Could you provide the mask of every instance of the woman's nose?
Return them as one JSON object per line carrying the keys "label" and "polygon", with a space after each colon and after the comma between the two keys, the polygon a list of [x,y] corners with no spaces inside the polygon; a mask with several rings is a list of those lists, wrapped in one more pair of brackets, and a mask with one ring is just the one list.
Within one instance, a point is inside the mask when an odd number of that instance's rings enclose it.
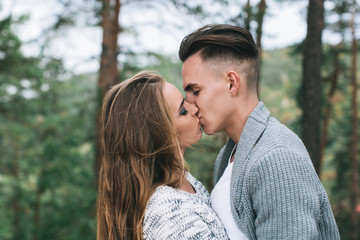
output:
{"label": "woman's nose", "polygon": [[190,114],[193,116],[197,115],[198,111],[199,111],[198,107],[194,104],[190,104],[189,102],[190,108]]}

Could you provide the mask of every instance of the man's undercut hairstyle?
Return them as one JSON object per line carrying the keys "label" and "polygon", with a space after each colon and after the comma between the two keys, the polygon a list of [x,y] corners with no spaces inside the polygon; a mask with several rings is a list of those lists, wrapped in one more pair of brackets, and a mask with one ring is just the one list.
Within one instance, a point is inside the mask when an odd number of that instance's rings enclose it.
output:
{"label": "man's undercut hairstyle", "polygon": [[[252,63],[253,67],[252,72],[256,72],[259,65],[259,50],[250,32],[246,29],[238,26],[223,24],[219,24],[215,25],[206,25],[186,36],[182,41],[179,50],[179,57],[182,62],[184,62],[193,55],[199,52],[201,58],[204,63],[210,60],[221,61],[240,61],[238,62],[248,61]],[[257,81],[257,77],[255,73],[255,76],[250,77],[250,85],[253,85]]]}

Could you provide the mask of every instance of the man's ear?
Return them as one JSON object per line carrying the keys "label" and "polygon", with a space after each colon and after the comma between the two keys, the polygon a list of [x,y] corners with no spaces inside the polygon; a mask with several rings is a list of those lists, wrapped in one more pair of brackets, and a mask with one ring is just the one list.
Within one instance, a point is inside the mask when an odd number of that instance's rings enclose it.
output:
{"label": "man's ear", "polygon": [[237,72],[233,71],[228,71],[226,75],[226,78],[228,82],[228,89],[231,96],[236,96],[239,90],[241,84],[241,80],[239,74]]}

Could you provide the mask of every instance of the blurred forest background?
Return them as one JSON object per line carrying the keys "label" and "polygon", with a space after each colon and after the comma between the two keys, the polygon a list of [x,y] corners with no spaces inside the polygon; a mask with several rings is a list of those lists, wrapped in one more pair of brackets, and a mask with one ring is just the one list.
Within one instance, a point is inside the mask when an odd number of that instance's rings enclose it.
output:
{"label": "blurred forest background", "polygon": [[[356,0],[303,0],[303,8],[299,9],[307,26],[306,35],[301,41],[282,48],[263,49],[263,27],[267,20],[272,18],[269,2],[273,7],[290,6],[295,1],[245,0],[240,1],[232,0],[73,0],[37,0],[44,3],[42,10],[54,14],[46,28],[31,39],[23,40],[19,30],[32,18],[31,13],[23,15],[14,14],[11,10],[1,14],[0,21],[0,240],[96,239],[96,222],[95,209],[98,167],[100,158],[98,130],[101,99],[109,87],[143,69],[154,70],[181,89],[181,64],[176,55],[149,51],[138,43],[139,32],[151,26],[169,34],[178,34],[178,29],[187,29],[186,34],[204,24],[215,23],[229,23],[244,26],[252,32],[262,52],[259,92],[261,100],[267,105],[273,115],[297,133],[303,140],[311,155],[316,170],[327,191],[339,228],[342,239],[359,240],[359,210],[359,112],[359,6]],[[102,40],[98,47],[102,53],[87,61],[95,61],[99,67],[93,71],[79,73],[66,66],[67,59],[60,58],[56,47],[60,37],[73,29],[101,30]],[[185,156],[191,171],[211,191],[213,186],[212,177],[213,164],[218,152],[227,139],[222,133],[212,136],[203,136],[199,144],[186,151]],[[333,41],[325,42],[322,37],[324,30],[333,35]],[[166,14],[176,16],[176,20],[169,21],[163,18]],[[11,2],[14,9],[25,0]],[[82,35],[80,31],[70,36],[76,39]],[[56,8],[50,9],[48,2],[55,2]],[[0,14],[4,4],[4,0],[0,0]],[[34,50],[31,55],[24,51],[29,48]],[[135,21],[135,17],[143,19],[142,23]],[[128,39],[123,45],[121,39]],[[150,38],[148,44],[154,43]]]}

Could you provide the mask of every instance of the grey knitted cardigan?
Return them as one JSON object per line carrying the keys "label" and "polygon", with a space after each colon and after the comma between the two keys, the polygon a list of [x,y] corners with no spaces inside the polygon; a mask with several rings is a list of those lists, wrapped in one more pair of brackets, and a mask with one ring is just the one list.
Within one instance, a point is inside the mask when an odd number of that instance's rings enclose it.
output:
{"label": "grey knitted cardigan", "polygon": [[[325,191],[313,167],[311,160],[303,143],[292,131],[272,117],[263,103],[259,102],[248,118],[237,146],[235,154],[231,179],[231,203],[232,213],[239,228],[251,239],[322,239],[327,240],[340,239],[338,229]],[[219,180],[228,164],[228,159],[235,144],[230,138],[227,143],[221,150],[215,163],[214,176],[215,183]]]}
{"label": "grey knitted cardigan", "polygon": [[202,239],[207,240],[215,239],[217,240],[228,239],[226,232],[219,218],[211,206],[208,192],[202,184],[189,173],[187,173],[186,177],[197,193],[193,194],[167,186],[161,186],[156,189],[147,205],[144,218],[143,227],[144,239],[151,240],[198,240]]}

